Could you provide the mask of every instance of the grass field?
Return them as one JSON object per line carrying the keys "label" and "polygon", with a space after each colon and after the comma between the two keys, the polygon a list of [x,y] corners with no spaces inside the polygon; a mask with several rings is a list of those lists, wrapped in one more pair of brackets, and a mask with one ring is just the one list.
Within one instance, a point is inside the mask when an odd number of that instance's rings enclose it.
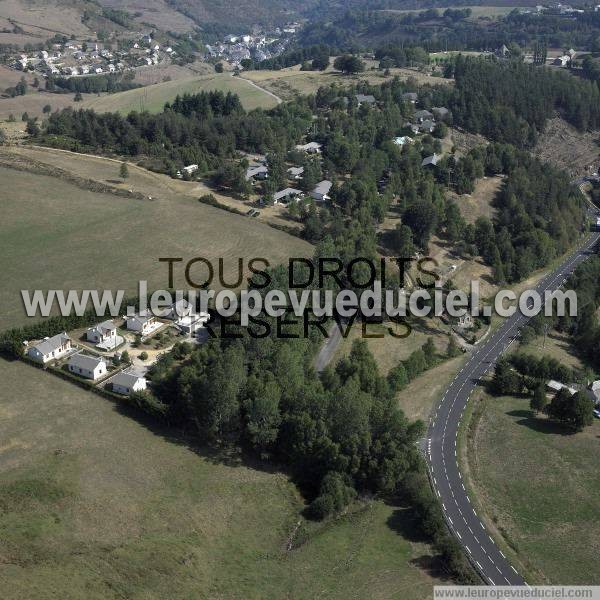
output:
{"label": "grass field", "polygon": [[527,399],[484,397],[468,456],[470,477],[480,506],[493,529],[500,534],[506,551],[522,565],[528,583],[577,584],[600,584],[600,575],[596,566],[600,535],[600,475],[598,471],[600,426],[598,421],[581,433],[570,435],[544,418],[532,418]]}
{"label": "grass field", "polygon": [[0,595],[6,600],[58,597],[71,599],[172,598],[295,598],[362,598],[424,600],[431,597],[434,568],[429,548],[414,536],[410,512],[379,502],[365,504],[362,510],[324,526],[307,523],[295,549],[288,551],[304,505],[294,485],[284,476],[248,462],[235,455],[216,454],[202,448],[192,448],[164,431],[149,427],[120,412],[112,403],[26,364],[0,361],[0,440]]}
{"label": "grass field", "polygon": [[[138,279],[147,279],[151,288],[167,286],[165,263],[158,263],[158,257],[182,257],[185,261],[200,255],[214,261],[223,256],[227,268],[237,267],[237,259],[264,256],[274,263],[286,261],[289,256],[305,256],[313,253],[309,244],[254,220],[201,204],[187,192],[167,188],[159,177],[131,166],[128,186],[153,194],[154,200],[137,200],[83,190],[59,178],[0,168],[3,193],[3,217],[0,227],[0,252],[2,256],[3,284],[0,294],[1,311],[0,330],[26,321],[20,297],[20,289],[123,289],[135,291]],[[98,168],[104,168],[106,176],[116,178],[119,166],[117,162],[97,161],[95,177],[99,178]],[[184,289],[188,288],[181,268],[175,283]],[[77,157],[70,155],[58,158],[75,164]],[[92,169],[91,163],[83,159],[82,163]],[[192,272],[192,276],[201,277],[200,271]],[[88,175],[83,169],[78,169],[79,175]]]}
{"label": "grass field", "polygon": [[[344,75],[333,70],[331,66],[325,71],[300,71],[300,65],[292,67],[275,71],[249,71],[243,73],[243,77],[251,80],[285,100],[291,99],[298,95],[314,94],[320,87],[334,84],[344,86],[354,85],[360,81],[366,81],[374,85],[380,85],[396,76],[402,79],[415,78],[419,84],[452,84],[451,80],[430,76],[415,70],[395,68],[391,69],[388,77],[378,70],[367,70],[356,75]],[[379,64],[375,61],[370,61],[370,66]]]}
{"label": "grass field", "polygon": [[184,78],[161,83],[145,87],[91,99],[80,104],[84,108],[91,108],[99,112],[118,112],[126,114],[132,111],[138,111],[161,112],[166,102],[171,101],[179,94],[218,90],[225,92],[230,91],[239,95],[242,105],[248,110],[260,107],[266,109],[272,108],[277,105],[276,99],[242,79],[226,74],[216,75]]}

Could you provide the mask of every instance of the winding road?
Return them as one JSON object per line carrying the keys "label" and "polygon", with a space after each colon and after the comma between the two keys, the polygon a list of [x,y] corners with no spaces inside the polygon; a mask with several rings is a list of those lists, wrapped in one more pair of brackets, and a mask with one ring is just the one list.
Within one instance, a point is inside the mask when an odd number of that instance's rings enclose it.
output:
{"label": "winding road", "polygon": [[[434,410],[425,444],[425,451],[433,488],[441,503],[448,526],[464,548],[471,562],[486,582],[491,585],[527,585],[524,579],[510,563],[489,534],[475,510],[467,493],[459,467],[457,452],[458,433],[463,415],[471,394],[475,390],[483,376],[492,368],[499,357],[516,339],[520,329],[529,319],[518,312],[505,321],[499,329],[491,335],[487,342],[474,350],[466,364],[457,375]],[[600,232],[590,233],[579,248],[565,259],[559,267],[540,282],[535,289],[541,294],[559,289],[573,271],[593,253],[594,246],[600,241]],[[588,212],[595,219],[600,213],[594,208]],[[506,457],[508,461],[517,457]]]}

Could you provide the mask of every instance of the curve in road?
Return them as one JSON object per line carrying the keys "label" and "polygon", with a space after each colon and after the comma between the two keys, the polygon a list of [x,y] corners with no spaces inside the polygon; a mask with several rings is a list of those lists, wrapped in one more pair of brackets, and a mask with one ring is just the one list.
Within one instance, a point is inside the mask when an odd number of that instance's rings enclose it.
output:
{"label": "curve in road", "polygon": [[[500,356],[516,339],[520,329],[529,319],[518,312],[506,319],[502,326],[480,347],[473,352],[466,364],[453,381],[436,408],[430,423],[426,445],[426,456],[433,488],[441,503],[447,524],[464,548],[471,562],[486,582],[491,585],[527,585],[524,579],[510,563],[489,534],[474,508],[465,487],[458,463],[457,448],[458,433],[462,417],[471,394],[478,385],[482,377],[493,367]],[[600,232],[595,232],[588,237],[581,247],[567,258],[555,271],[544,278],[535,289],[541,294],[559,289],[574,270],[589,257],[593,248],[600,240]]]}

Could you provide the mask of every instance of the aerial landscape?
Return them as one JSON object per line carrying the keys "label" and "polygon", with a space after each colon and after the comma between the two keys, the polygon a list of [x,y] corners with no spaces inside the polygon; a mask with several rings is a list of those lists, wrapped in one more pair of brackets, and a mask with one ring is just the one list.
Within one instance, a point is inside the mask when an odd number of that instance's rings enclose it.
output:
{"label": "aerial landscape", "polygon": [[593,2],[402,0],[187,0],[0,0],[0,251],[2,271],[0,334],[0,599],[267,599],[600,598],[600,470],[600,105],[600,4]]}

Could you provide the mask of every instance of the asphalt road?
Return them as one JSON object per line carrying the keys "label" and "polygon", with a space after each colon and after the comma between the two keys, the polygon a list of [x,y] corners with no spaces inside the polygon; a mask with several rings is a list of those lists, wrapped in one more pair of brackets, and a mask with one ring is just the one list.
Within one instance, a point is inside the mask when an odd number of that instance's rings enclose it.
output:
{"label": "asphalt road", "polygon": [[[457,458],[457,440],[460,423],[470,396],[479,384],[480,380],[494,365],[499,356],[514,342],[521,328],[529,319],[517,311],[512,317],[506,319],[502,326],[480,347],[474,350],[466,364],[453,381],[434,411],[428,432],[425,450],[433,487],[441,503],[449,527],[464,548],[474,566],[489,585],[526,585],[525,581],[510,563],[491,537],[473,507],[464,485]],[[543,295],[546,290],[554,291],[560,288],[575,268],[589,257],[592,249],[600,240],[600,231],[589,234],[581,247],[567,258],[555,271],[544,278],[535,289]],[[506,460],[518,460],[518,457],[506,457]],[[590,209],[590,214],[595,217],[596,213]]]}

